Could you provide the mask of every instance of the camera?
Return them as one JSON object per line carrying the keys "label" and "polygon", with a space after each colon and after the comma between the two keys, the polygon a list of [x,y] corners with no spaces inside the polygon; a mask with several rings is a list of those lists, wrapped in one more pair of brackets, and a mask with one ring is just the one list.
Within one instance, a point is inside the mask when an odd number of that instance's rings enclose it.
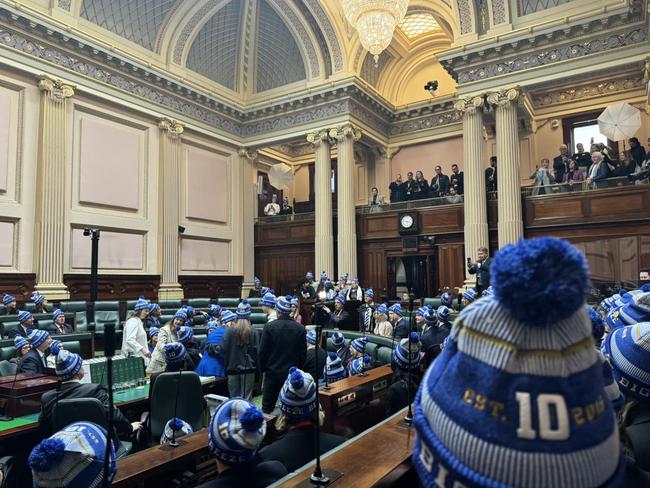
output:
{"label": "camera", "polygon": [[87,237],[91,235],[91,229],[89,228],[84,228],[83,231],[83,235]]}
{"label": "camera", "polygon": [[432,96],[436,96],[439,86],[439,84],[437,80],[433,80],[433,81],[426,82],[428,83],[424,86],[424,90],[431,94]]}

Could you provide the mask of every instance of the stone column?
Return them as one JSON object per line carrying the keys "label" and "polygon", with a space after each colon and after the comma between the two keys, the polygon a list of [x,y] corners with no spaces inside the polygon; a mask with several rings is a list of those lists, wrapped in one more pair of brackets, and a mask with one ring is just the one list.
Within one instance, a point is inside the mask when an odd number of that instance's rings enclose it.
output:
{"label": "stone column", "polygon": [[392,158],[399,152],[401,148],[397,146],[390,147],[378,146],[374,154],[375,158],[375,185],[378,189],[379,195],[384,197],[385,203],[390,203],[390,195],[389,186],[392,180]]}
{"label": "stone column", "polygon": [[180,168],[181,152],[181,135],[184,131],[183,125],[167,118],[162,118],[158,125],[161,132],[160,158],[160,165],[162,177],[162,267],[161,282],[159,290],[159,299],[183,299],[183,290],[179,283],[178,278],[179,242],[180,244],[179,231],[180,186],[181,178]]}
{"label": "stone column", "polygon": [[496,135],[498,170],[497,190],[498,194],[498,235],[499,249],[510,243],[515,243],[523,237],[523,227],[520,180],[520,157],[517,114],[517,101],[520,94],[518,89],[513,88],[488,94],[488,102],[496,106]]}
{"label": "stone column", "polygon": [[[463,113],[464,184],[464,237],[465,257],[476,261],[478,247],[489,247],[489,243],[485,178],[483,166],[483,146],[484,142],[482,137],[483,119],[482,107],[483,103],[483,96],[477,96],[470,99],[461,99],[456,102],[455,108]],[[471,286],[475,285],[476,276],[468,273],[465,265],[466,285]]]}
{"label": "stone column", "polygon": [[36,272],[36,290],[50,300],[69,300],[69,292],[63,282],[66,226],[66,201],[65,197],[66,177],[67,110],[67,99],[74,95],[74,86],[67,84],[63,81],[44,76],[38,79],[38,86],[41,91],[40,109],[41,113],[40,124],[40,151],[38,163],[38,189],[36,211],[36,229],[37,249]]}
{"label": "stone column", "polygon": [[242,173],[242,185],[241,190],[242,204],[243,248],[243,270],[242,297],[248,297],[249,290],[254,289],[254,266],[255,262],[254,251],[254,239],[255,211],[257,203],[257,161],[258,153],[242,147],[238,152]]}
{"label": "stone column", "polygon": [[330,135],[337,140],[338,148],[337,173],[337,223],[338,237],[337,241],[338,255],[338,276],[348,273],[351,278],[357,276],[357,249],[354,174],[355,163],[354,158],[354,143],[361,138],[361,132],[349,123],[339,128],[330,130]]}
{"label": "stone column", "polygon": [[333,236],[333,223],[331,181],[331,147],[328,130],[324,129],[319,132],[309,133],[307,139],[315,149],[315,267],[314,272],[317,277],[321,271],[325,271],[329,277],[334,277]]}

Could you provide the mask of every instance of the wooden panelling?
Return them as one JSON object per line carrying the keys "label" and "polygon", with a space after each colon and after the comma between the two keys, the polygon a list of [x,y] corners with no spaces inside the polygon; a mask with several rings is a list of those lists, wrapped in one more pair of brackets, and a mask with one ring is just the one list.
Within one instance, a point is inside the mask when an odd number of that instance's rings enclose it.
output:
{"label": "wooden panelling", "polygon": [[420,212],[421,216],[421,233],[435,235],[446,233],[456,233],[463,232],[464,222],[463,205],[448,205],[444,206],[434,207]]}
{"label": "wooden panelling", "polygon": [[442,244],[437,246],[438,258],[438,289],[447,286],[451,288],[462,286],[465,280],[464,247],[463,243],[456,243],[452,244]]}
{"label": "wooden panelling", "polygon": [[285,245],[288,243],[302,243],[313,242],[315,236],[314,219],[310,220],[256,224],[255,229],[255,246]]}
{"label": "wooden panelling", "polygon": [[271,287],[278,293],[285,294],[294,292],[299,282],[303,280],[307,271],[312,271],[317,277],[321,270],[315,270],[313,238],[311,244],[297,244],[289,240],[281,247],[256,247],[255,254],[255,275],[260,277],[264,285]]}
{"label": "wooden panelling", "polygon": [[[157,299],[160,277],[157,275],[109,275],[100,273],[98,277],[98,300],[117,300],[121,301],[137,299],[140,295],[148,299]],[[70,293],[70,300],[90,300],[90,274],[66,274],[64,277],[64,282]]]}
{"label": "wooden panelling", "polygon": [[390,254],[396,255],[401,253],[401,238],[395,239],[386,239],[379,241],[359,241],[357,250],[358,258],[358,268],[359,278],[362,286],[366,288],[371,287],[375,292],[375,296],[385,296],[388,292],[388,280],[387,259]]}
{"label": "wooden panelling", "polygon": [[209,276],[203,275],[181,275],[178,280],[183,290],[185,298],[207,298],[230,297],[237,297],[241,296],[242,276],[229,276],[213,275]]}
{"label": "wooden panelling", "polygon": [[3,293],[8,293],[16,297],[18,304],[31,301],[30,296],[35,286],[35,274],[19,273],[2,273],[0,276],[0,298]]}

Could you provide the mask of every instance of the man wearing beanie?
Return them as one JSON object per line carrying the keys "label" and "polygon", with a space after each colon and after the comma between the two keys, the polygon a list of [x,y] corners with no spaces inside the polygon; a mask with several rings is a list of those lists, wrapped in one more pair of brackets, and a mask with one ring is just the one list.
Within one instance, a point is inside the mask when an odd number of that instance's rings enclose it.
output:
{"label": "man wearing beanie", "polygon": [[324,347],[320,343],[318,350],[318,357],[316,357],[316,343],[317,339],[315,330],[311,329],[306,333],[307,349],[304,370],[317,377],[318,380],[322,379],[323,375],[323,370],[326,363],[327,353]]}
{"label": "man wearing beanie", "polygon": [[32,348],[24,355],[19,363],[17,373],[43,373],[47,365],[47,353],[52,340],[47,332],[39,329],[28,329],[26,337]]}
{"label": "man wearing beanie", "polygon": [[[61,382],[59,389],[45,392],[41,398],[41,409],[39,417],[39,424],[49,435],[52,431],[53,410],[57,402],[67,399],[88,398],[97,398],[104,408],[104,414],[108,420],[109,410],[109,399],[107,390],[101,385],[92,383],[82,383],[85,373],[82,365],[84,360],[77,354],[52,346],[52,353],[55,357],[56,364],[55,371]],[[143,426],[141,422],[130,423],[118,408],[114,406],[113,414],[115,433],[129,436]]]}
{"label": "man wearing beanie", "polygon": [[276,299],[275,307],[279,318],[266,324],[262,332],[259,354],[259,362],[261,370],[264,374],[262,410],[266,413],[271,413],[274,409],[282,386],[291,367],[303,367],[306,359],[306,335],[305,328],[290,318],[292,309],[290,297],[281,296]]}
{"label": "man wearing beanie", "polygon": [[4,293],[3,296],[2,302],[4,306],[4,310],[2,315],[17,315],[18,313],[16,297],[10,294]]}
{"label": "man wearing beanie", "polygon": [[400,304],[396,303],[388,308],[389,316],[389,320],[393,326],[393,339],[399,340],[408,337],[409,333],[409,325],[407,321],[403,316],[403,311]]}
{"label": "man wearing beanie", "polygon": [[14,339],[18,335],[20,335],[27,339],[29,330],[34,328],[34,318],[32,313],[26,310],[22,310],[17,312],[19,324],[17,328],[9,330],[7,333],[7,338]]}
{"label": "man wearing beanie", "polygon": [[327,357],[326,364],[324,371],[324,379],[330,384],[343,379],[347,378],[347,371],[343,364],[343,362],[337,354],[333,352],[329,352]]}
{"label": "man wearing beanie", "polygon": [[348,329],[351,322],[351,318],[348,312],[344,308],[346,299],[344,294],[338,294],[334,299],[334,312],[329,307],[325,306],[323,307],[323,311],[330,315],[327,327],[333,329]]}
{"label": "man wearing beanie", "polygon": [[[69,425],[49,438],[42,441],[31,451],[28,461],[33,481],[33,487],[38,488],[94,488],[102,486],[107,443],[106,430],[91,422],[76,422]],[[108,473],[109,487],[116,473],[116,455],[115,451],[111,445],[109,457]]]}
{"label": "man wearing beanie", "polygon": [[252,402],[239,398],[234,398],[226,401],[218,407],[211,419],[208,428],[208,439],[209,447],[216,459],[217,463],[218,478],[198,486],[201,488],[261,488],[266,487],[286,475],[287,471],[283,465],[276,461],[269,461],[257,463],[255,456],[257,450],[264,438],[266,431],[266,423],[262,412]]}
{"label": "man wearing beanie", "polygon": [[369,287],[364,293],[364,303],[359,308],[359,332],[372,333],[375,325],[375,321],[374,314],[375,310],[374,295],[374,291]]}
{"label": "man wearing beanie", "polygon": [[73,327],[65,322],[65,315],[63,311],[59,309],[55,309],[52,314],[53,321],[52,325],[48,327],[48,333],[55,335],[62,335],[71,334],[73,331]]}
{"label": "man wearing beanie", "polygon": [[496,255],[490,269],[494,295],[477,301],[459,314],[443,351],[424,376],[414,404],[415,441],[413,463],[423,486],[500,486],[568,488],[622,486],[625,467],[613,408],[604,387],[602,364],[595,349],[589,316],[584,305],[590,285],[585,257],[567,242],[554,238],[538,238],[503,247]]}
{"label": "man wearing beanie", "polygon": [[267,323],[277,320],[277,314],[275,309],[276,301],[277,300],[274,294],[267,292],[263,296],[259,302],[263,312],[267,315]]}
{"label": "man wearing beanie", "polygon": [[[393,381],[388,390],[388,415],[391,415],[407,406],[409,397],[413,402],[422,377],[421,360],[421,347],[420,336],[416,332],[412,332],[409,337],[403,339],[398,343],[393,351],[391,361],[391,367],[394,373],[393,377]],[[409,384],[410,386],[410,398],[409,395]]]}
{"label": "man wearing beanie", "polygon": [[[277,418],[275,424],[276,431],[287,432],[282,438],[265,447],[259,451],[260,459],[267,461],[280,461],[290,473],[294,471],[308,463],[316,457],[315,443],[316,439],[315,425],[316,417],[316,391],[317,385],[312,376],[308,373],[292,367],[280,393],[280,409],[281,413]],[[328,433],[320,432],[319,441],[321,455],[345,442],[345,438]],[[319,404],[318,418],[321,427],[324,421],[325,413]]]}

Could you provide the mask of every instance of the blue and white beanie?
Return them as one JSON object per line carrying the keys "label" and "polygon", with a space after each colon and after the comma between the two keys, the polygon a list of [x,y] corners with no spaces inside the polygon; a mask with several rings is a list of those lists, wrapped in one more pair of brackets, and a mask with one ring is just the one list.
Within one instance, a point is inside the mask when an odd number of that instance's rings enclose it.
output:
{"label": "blue and white beanie", "polygon": [[347,377],[347,373],[344,367],[340,358],[337,354],[333,352],[329,352],[326,360],[326,364],[324,367],[324,377],[328,383],[332,383],[338,381]]}
{"label": "blue and white beanie", "polygon": [[43,330],[35,329],[29,329],[26,331],[27,335],[27,339],[33,348],[37,348],[47,341],[50,336],[48,332]]}
{"label": "blue and white beanie", "polygon": [[370,298],[374,298],[374,292],[372,288],[369,288],[365,290],[364,294],[365,296]]}
{"label": "blue and white beanie", "polygon": [[239,398],[228,400],[219,406],[212,417],[208,428],[209,446],[214,455],[222,462],[228,465],[236,465],[248,462],[252,459],[255,452],[264,439],[266,431],[266,424],[263,413],[252,402]]}
{"label": "blue and white beanie", "polygon": [[261,306],[269,307],[270,308],[274,308],[276,304],[276,296],[268,292],[263,295],[263,296],[259,302]]}
{"label": "blue and white beanie", "polygon": [[650,321],[650,293],[639,292],[635,293],[630,292],[626,296],[631,297],[626,300],[626,303],[617,309],[619,321],[627,325],[631,325],[642,322]]}
{"label": "blue and white beanie", "polygon": [[310,271],[306,273],[306,275],[305,279],[308,280],[313,280],[314,278],[314,274]]}
{"label": "blue and white beanie", "polygon": [[291,300],[291,306],[293,310],[295,310],[297,309],[299,305],[299,301],[297,297],[292,297]]}
{"label": "blue and white beanie", "polygon": [[430,306],[425,306],[427,307],[421,307],[425,309],[424,312],[423,317],[426,323],[426,324],[430,325],[435,324],[435,323],[437,319],[436,310],[434,310],[434,308]]}
{"label": "blue and white beanie", "polygon": [[387,316],[388,312],[388,308],[386,304],[384,303],[383,303],[378,306],[377,305],[376,312],[378,312],[379,313]]}
{"label": "blue and white beanie", "polygon": [[441,296],[441,304],[450,307],[452,306],[452,302],[453,300],[451,291],[445,291]]}
{"label": "blue and white beanie", "polygon": [[317,385],[311,375],[295,367],[291,367],[287,378],[280,392],[279,399],[279,408],[286,416],[293,420],[298,420],[314,418],[317,406],[316,399],[316,393]]}
{"label": "blue and white beanie", "polygon": [[134,306],[134,312],[138,312],[142,310],[149,310],[150,302],[142,296],[140,296],[136,302]]}
{"label": "blue and white beanie", "polygon": [[339,348],[343,346],[345,342],[345,338],[343,334],[339,331],[335,331],[332,335],[331,340],[332,338],[332,342],[336,348]]}
{"label": "blue and white beanie", "polygon": [[330,289],[332,286],[331,281],[327,279],[326,279],[324,283],[325,290],[326,289]]}
{"label": "blue and white beanie", "polygon": [[160,311],[160,305],[156,303],[150,303],[149,306],[149,313],[152,314],[157,312]]}
{"label": "blue and white beanie", "polygon": [[58,317],[63,316],[65,315],[63,311],[62,310],[58,308],[53,311],[52,316],[53,320],[56,321]]}
{"label": "blue and white beanie", "polygon": [[57,376],[63,381],[66,381],[71,379],[78,373],[82,366],[83,362],[81,356],[65,349],[61,349],[55,344],[51,344],[50,351],[55,357],[55,368]]}
{"label": "blue and white beanie", "polygon": [[315,330],[311,329],[313,330],[309,330],[306,335],[306,340],[308,344],[312,345],[316,345],[317,339],[316,333]]}
{"label": "blue and white beanie", "polygon": [[493,295],[493,290],[492,286],[487,286],[489,287],[482,291],[481,296],[482,297],[488,297]]}
{"label": "blue and white beanie", "polygon": [[[420,359],[420,352],[421,346],[419,333],[415,332],[411,332],[409,337],[403,339],[398,343],[393,351],[392,358],[393,364],[400,369],[405,370],[414,370],[419,367]],[[409,352],[409,341],[410,343],[410,355]]]}
{"label": "blue and white beanie", "polygon": [[252,311],[250,303],[245,299],[243,299],[238,305],[236,310],[236,314],[239,319],[249,319],[252,314]]}
{"label": "blue and white beanie", "polygon": [[[102,486],[104,462],[107,444],[106,431],[96,424],[89,422],[74,422],[52,436],[40,442],[31,452],[27,461],[32,471],[33,487],[38,488],[51,488],[55,487],[76,488],[98,488]],[[114,449],[111,445],[109,467],[109,487],[116,473],[116,458]]]}
{"label": "blue and white beanie", "polygon": [[367,355],[363,356],[365,357],[360,357],[355,359],[350,362],[348,370],[349,375],[352,376],[362,373],[370,368],[371,361],[371,357]]}
{"label": "blue and white beanie", "polygon": [[611,364],[607,360],[601,350],[598,350],[599,359],[602,365],[602,371],[604,386],[606,392],[615,410],[620,411],[625,405],[626,401],[625,397],[619,388],[618,383],[615,381],[614,374]]}
{"label": "blue and white beanie", "polygon": [[261,281],[256,275],[254,278],[254,284],[257,285],[261,285]]}
{"label": "blue and white beanie", "polygon": [[220,305],[216,304],[211,304],[209,307],[209,315],[212,317],[217,317],[222,312],[222,308]]}
{"label": "blue and white beanie", "polygon": [[38,305],[42,304],[45,300],[45,298],[44,296],[39,294],[38,292],[34,291],[33,293],[32,291],[31,297],[32,301],[37,305]]}
{"label": "blue and white beanie", "polygon": [[588,270],[584,256],[567,242],[556,238],[545,237],[516,243],[500,249],[491,264],[491,281],[495,295],[477,301],[463,310],[452,328],[449,341],[423,377],[414,405],[414,423],[416,434],[413,463],[423,486],[435,486],[442,477],[444,486],[504,486],[577,487],[621,486],[625,469],[613,407],[604,388],[602,364],[593,343],[590,319],[584,305],[590,287]]}
{"label": "blue and white beanie", "polygon": [[24,337],[20,335],[16,335],[14,339],[14,347],[16,351],[20,350],[24,347],[30,345],[28,341]]}
{"label": "blue and white beanie", "polygon": [[335,297],[335,301],[341,303],[343,306],[346,302],[346,298],[344,294],[340,294]]}
{"label": "blue and white beanie", "polygon": [[224,310],[222,313],[221,319],[220,320],[222,325],[225,325],[236,320],[237,320],[237,315],[233,312],[229,310]]}
{"label": "blue and white beanie", "polygon": [[193,336],[193,329],[188,326],[176,326],[176,331],[177,337],[179,342],[185,345],[192,340]]}
{"label": "blue and white beanie", "polygon": [[449,323],[450,313],[451,313],[448,307],[447,306],[441,305],[436,311],[436,316],[439,322],[444,323]]}
{"label": "blue and white beanie", "polygon": [[28,320],[34,316],[31,312],[25,310],[21,310],[18,314],[18,320],[21,324],[22,323]]}
{"label": "blue and white beanie", "polygon": [[599,313],[591,307],[588,306],[587,308],[590,318],[592,326],[592,334],[595,341],[599,344],[605,332],[605,326],[601,317]]}
{"label": "blue and white beanie", "polygon": [[163,350],[163,355],[166,363],[173,366],[176,365],[183,364],[186,358],[187,352],[185,346],[180,342],[172,342],[164,345]]}
{"label": "blue and white beanie", "polygon": [[281,296],[277,298],[275,305],[276,310],[282,314],[290,314],[292,310],[291,301],[291,296]]}
{"label": "blue and white beanie", "polygon": [[157,327],[156,327],[153,326],[148,329],[148,335],[149,339],[150,339],[159,334],[160,329]]}
{"label": "blue and white beanie", "polygon": [[402,317],[403,315],[403,311],[400,304],[399,303],[395,303],[388,308],[388,311],[393,313],[397,315],[398,317]]}
{"label": "blue and white beanie", "polygon": [[472,289],[467,289],[464,293],[463,291],[462,297],[466,299],[467,301],[471,303],[472,302],[476,299],[477,293],[475,288],[470,288]]}
{"label": "blue and white beanie", "polygon": [[327,275],[325,271],[322,271],[320,275],[320,281],[326,281],[328,279]]}
{"label": "blue and white beanie", "polygon": [[427,306],[421,306],[423,307],[419,307],[416,311],[416,317],[419,317],[417,316],[424,318],[427,313],[428,315],[429,311],[429,307]]}
{"label": "blue and white beanie", "polygon": [[365,352],[366,345],[368,342],[368,338],[366,337],[361,337],[354,339],[351,343],[351,348],[355,351],[360,354],[364,354]]}
{"label": "blue and white beanie", "polygon": [[8,304],[16,301],[16,297],[10,294],[6,293],[4,293],[3,298],[3,305],[8,305]]}
{"label": "blue and white beanie", "polygon": [[602,351],[612,366],[614,378],[622,392],[628,397],[634,398],[645,403],[650,403],[650,321],[615,329],[603,340]]}
{"label": "blue and white beanie", "polygon": [[173,318],[176,319],[176,318],[181,319],[185,322],[186,320],[187,322],[188,316],[186,310],[182,308],[179,308],[175,313]]}
{"label": "blue and white beanie", "polygon": [[262,286],[260,289],[260,293],[262,296],[266,295],[266,294],[271,292],[271,288],[270,287]]}
{"label": "blue and white beanie", "polygon": [[193,433],[192,427],[186,422],[179,418],[174,417],[168,421],[165,425],[163,432],[160,439],[160,446],[171,442],[174,437],[174,432],[176,433],[174,438],[177,438]]}

